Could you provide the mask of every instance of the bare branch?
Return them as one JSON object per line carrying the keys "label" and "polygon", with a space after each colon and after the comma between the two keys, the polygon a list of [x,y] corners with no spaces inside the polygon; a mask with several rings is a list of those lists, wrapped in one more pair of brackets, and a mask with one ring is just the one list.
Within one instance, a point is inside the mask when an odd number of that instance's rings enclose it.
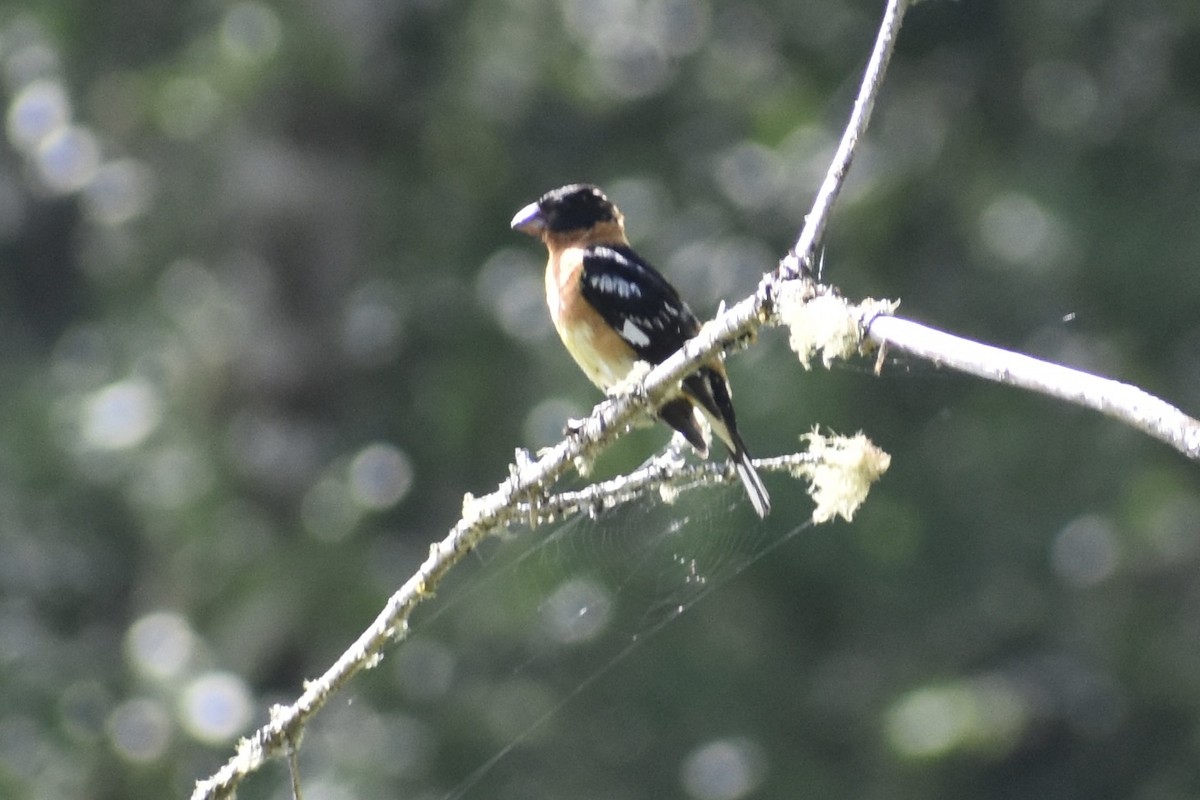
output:
{"label": "bare branch", "polygon": [[867,323],[867,334],[875,343],[928,359],[941,366],[946,366],[997,382],[1031,390],[1099,411],[1171,445],[1193,460],[1200,460],[1200,423],[1164,401],[1134,386],[948,334],[908,320],[890,316],[877,316]]}
{"label": "bare branch", "polygon": [[861,138],[866,130],[895,46],[905,11],[911,0],[889,0],[849,121],[797,241],[791,250],[781,263],[779,273],[784,278],[796,277],[805,271],[805,267],[812,264],[815,252],[823,237],[829,216],[844,183]]}
{"label": "bare branch", "polygon": [[[558,518],[580,513],[596,514],[656,492],[670,503],[679,494],[690,489],[722,483],[734,484],[739,480],[733,462],[686,461],[678,448],[669,447],[632,472],[576,490],[555,493],[535,504],[524,502],[518,507],[526,514],[542,518]],[[753,459],[754,467],[763,472],[784,472],[796,474],[798,470],[815,466],[818,459],[810,453],[803,452],[769,458]]]}

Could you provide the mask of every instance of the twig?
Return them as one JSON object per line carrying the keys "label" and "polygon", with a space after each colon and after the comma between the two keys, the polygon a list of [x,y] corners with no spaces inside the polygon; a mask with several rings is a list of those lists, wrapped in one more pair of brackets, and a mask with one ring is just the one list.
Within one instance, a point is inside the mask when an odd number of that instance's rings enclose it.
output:
{"label": "twig", "polygon": [[1200,460],[1200,422],[1160,399],[1134,386],[948,334],[908,320],[891,316],[877,316],[866,325],[869,337],[878,344],[903,351],[961,371],[1001,383],[1028,389],[1096,410],[1168,443],[1193,460]]}
{"label": "twig", "polygon": [[832,208],[843,186],[859,142],[866,130],[888,66],[909,0],[889,0],[851,115],[838,147],[796,243],[781,263],[779,273],[783,278],[793,278],[812,271],[805,267],[813,263],[816,249],[822,240]]}
{"label": "twig", "polygon": [[[634,471],[605,481],[591,484],[582,489],[555,493],[533,504],[524,501],[518,506],[524,513],[552,517],[562,517],[580,513],[597,514],[655,492],[671,499],[682,491],[716,483],[736,483],[739,479],[732,461],[712,461],[686,462],[677,449],[668,448]],[[794,474],[802,467],[814,465],[818,458],[809,453],[802,452],[752,460],[759,472],[786,472]]]}

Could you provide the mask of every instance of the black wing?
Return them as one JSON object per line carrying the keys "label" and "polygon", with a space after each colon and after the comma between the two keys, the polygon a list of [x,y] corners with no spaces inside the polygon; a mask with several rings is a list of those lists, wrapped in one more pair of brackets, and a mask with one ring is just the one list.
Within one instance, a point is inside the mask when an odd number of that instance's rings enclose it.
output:
{"label": "black wing", "polygon": [[655,364],[661,363],[700,331],[700,325],[696,317],[671,284],[629,246],[592,245],[584,250],[581,294],[634,350],[639,359]]}

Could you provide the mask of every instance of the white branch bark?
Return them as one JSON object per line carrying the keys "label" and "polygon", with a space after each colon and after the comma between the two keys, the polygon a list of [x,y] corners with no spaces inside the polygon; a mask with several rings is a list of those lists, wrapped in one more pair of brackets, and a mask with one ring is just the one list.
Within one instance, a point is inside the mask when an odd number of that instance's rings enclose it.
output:
{"label": "white branch bark", "polygon": [[997,382],[1030,390],[1098,411],[1168,443],[1193,460],[1200,460],[1200,423],[1166,402],[1134,386],[955,336],[905,319],[889,316],[877,316],[866,325],[868,337],[878,344],[929,360],[940,366],[951,368]]}

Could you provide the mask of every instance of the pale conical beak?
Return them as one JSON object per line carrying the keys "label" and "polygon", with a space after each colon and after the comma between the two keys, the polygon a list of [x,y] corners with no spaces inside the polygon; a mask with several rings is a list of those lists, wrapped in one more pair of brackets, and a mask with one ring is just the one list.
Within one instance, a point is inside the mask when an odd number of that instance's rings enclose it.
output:
{"label": "pale conical beak", "polygon": [[534,202],[524,207],[515,215],[510,224],[511,229],[533,236],[539,236],[545,229],[545,222],[538,203]]}

